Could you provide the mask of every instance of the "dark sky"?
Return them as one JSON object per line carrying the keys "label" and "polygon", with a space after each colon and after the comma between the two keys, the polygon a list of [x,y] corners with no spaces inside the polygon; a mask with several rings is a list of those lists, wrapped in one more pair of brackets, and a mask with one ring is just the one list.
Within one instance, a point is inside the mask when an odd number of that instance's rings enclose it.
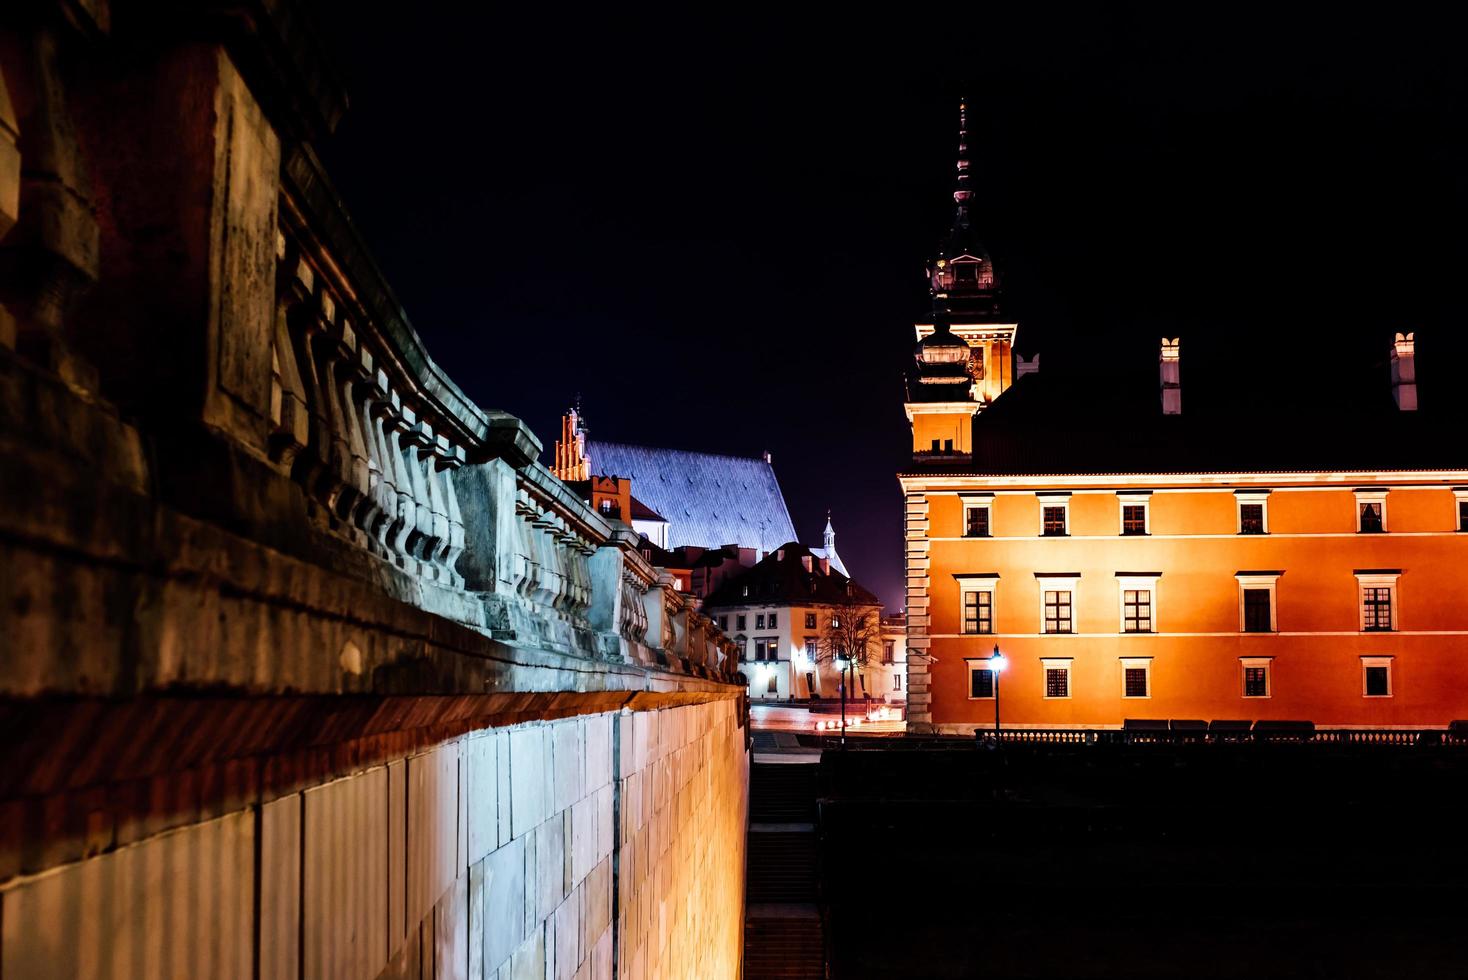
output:
{"label": "dark sky", "polygon": [[1183,335],[1186,380],[1188,337],[1237,338],[1240,392],[1258,394],[1277,382],[1280,349],[1328,369],[1331,357],[1381,356],[1394,329],[1419,330],[1419,359],[1464,327],[1465,82],[1459,24],[1386,15],[1388,6],[1297,15],[1223,4],[1215,11],[1036,7],[1030,14],[982,4],[968,21],[908,5],[889,22],[736,15],[677,23],[607,8],[590,15],[559,5],[396,4],[389,18],[340,0],[322,10],[353,105],[323,156],[365,236],[433,355],[476,402],[524,417],[550,449],[562,410],[579,391],[594,438],[772,456],[799,534],[816,544],[829,506],[852,574],[896,608],[901,602],[901,500],[894,475],[908,454],[902,375],[927,298],[923,262],[950,222],[957,96],[971,99],[979,226],[1006,287],[1006,311],[1019,321],[1018,350],[1085,370],[1121,336]]}

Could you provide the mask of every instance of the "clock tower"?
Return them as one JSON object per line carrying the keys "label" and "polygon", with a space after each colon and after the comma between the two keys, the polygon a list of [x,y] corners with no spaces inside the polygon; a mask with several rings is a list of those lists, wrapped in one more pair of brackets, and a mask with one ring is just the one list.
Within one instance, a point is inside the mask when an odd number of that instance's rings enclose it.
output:
{"label": "clock tower", "polygon": [[1012,347],[1017,325],[1002,317],[1000,282],[988,253],[973,229],[971,214],[975,201],[968,146],[967,100],[961,100],[954,217],[950,230],[927,268],[933,313],[927,321],[915,324],[916,362],[909,376],[906,410],[912,428],[914,458],[968,457],[972,451],[972,419],[1012,384],[1014,372]]}

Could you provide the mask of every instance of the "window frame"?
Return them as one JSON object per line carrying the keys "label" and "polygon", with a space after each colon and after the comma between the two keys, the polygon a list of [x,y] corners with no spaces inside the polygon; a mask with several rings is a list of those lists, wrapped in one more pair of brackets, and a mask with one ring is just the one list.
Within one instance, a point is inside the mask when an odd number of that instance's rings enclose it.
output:
{"label": "window frame", "polygon": [[[1117,496],[1119,508],[1119,535],[1125,537],[1151,536],[1150,517],[1150,493],[1118,492]],[[1138,506],[1142,508],[1143,523],[1141,531],[1128,531],[1126,527],[1126,508]]]}
{"label": "window frame", "polygon": [[[965,658],[968,674],[968,683],[966,689],[967,699],[973,701],[989,701],[994,700],[995,683],[995,673],[990,665],[992,658],[985,657],[983,658]],[[974,695],[974,675],[978,672],[990,674],[990,693],[986,695]]]}
{"label": "window frame", "polygon": [[[1147,657],[1143,658],[1119,658],[1120,665],[1121,695],[1123,700],[1148,700],[1152,698],[1154,689],[1152,677],[1152,658]],[[1142,695],[1129,695],[1126,690],[1127,676],[1128,671],[1139,669],[1145,672],[1146,693]]]}
{"label": "window frame", "polygon": [[[1395,696],[1395,687],[1392,667],[1393,655],[1361,655],[1361,669],[1362,698],[1379,699],[1389,699]],[[1386,684],[1386,694],[1369,694],[1368,677],[1370,668],[1381,668],[1385,670]]]}
{"label": "window frame", "polygon": [[[1399,570],[1358,570],[1355,574],[1357,589],[1358,631],[1364,633],[1377,633],[1396,632],[1400,631],[1399,618],[1399,579],[1401,574]],[[1366,589],[1388,588],[1389,618],[1389,627],[1385,629],[1378,627],[1367,628],[1366,603]]]}
{"label": "window frame", "polygon": [[[1264,536],[1270,533],[1269,511],[1268,500],[1271,490],[1252,490],[1250,491],[1235,491],[1236,511],[1236,534],[1248,536]],[[1261,531],[1248,531],[1244,530],[1243,513],[1244,505],[1258,505],[1261,509]]]}
{"label": "window frame", "polygon": [[[1073,658],[1041,658],[1041,688],[1043,700],[1069,700],[1073,698],[1072,671]],[[1065,672],[1065,693],[1061,695],[1050,695],[1050,673],[1053,669]]]}
{"label": "window frame", "polygon": [[[1389,533],[1387,500],[1388,490],[1354,490],[1356,517],[1356,533],[1366,534],[1377,533]],[[1366,506],[1377,505],[1380,509],[1380,528],[1368,530],[1364,527],[1364,517]]]}
{"label": "window frame", "polygon": [[[1157,633],[1158,613],[1158,589],[1161,573],[1127,573],[1119,572],[1115,574],[1118,587],[1118,632],[1124,635],[1144,635]],[[1148,630],[1127,630],[1127,619],[1126,594],[1129,591],[1137,592],[1144,591],[1148,592]]]}
{"label": "window frame", "polygon": [[[1240,657],[1240,696],[1245,699],[1254,700],[1271,699],[1273,694],[1272,671],[1272,657]],[[1264,669],[1264,694],[1248,694],[1248,671],[1252,669]]]}
{"label": "window frame", "polygon": [[[1053,574],[1036,572],[1035,576],[1039,585],[1038,591],[1039,609],[1038,634],[1052,636],[1074,635],[1078,632],[1076,626],[1076,616],[1079,574]],[[1046,592],[1065,592],[1069,594],[1069,629],[1062,631],[1050,631],[1048,627]]]}
{"label": "window frame", "polygon": [[[1069,506],[1071,493],[1036,493],[1039,504],[1039,525],[1038,532],[1040,537],[1063,537],[1070,536]],[[1050,508],[1059,508],[1061,512],[1062,530],[1057,533],[1050,533],[1046,531],[1046,511]]]}
{"label": "window frame", "polygon": [[[1283,571],[1258,571],[1250,572],[1240,571],[1235,575],[1238,585],[1239,623],[1239,633],[1247,635],[1269,635],[1278,633],[1277,610],[1277,594],[1278,580]],[[1247,630],[1246,592],[1250,590],[1267,590],[1269,594],[1269,630],[1264,632]]]}
{"label": "window frame", "polygon": [[736,613],[735,615],[737,631],[747,631],[747,613]]}
{"label": "window frame", "polygon": [[806,612],[804,615],[805,629],[818,629],[816,612]]}
{"label": "window frame", "polygon": [[[981,636],[993,635],[995,631],[995,614],[998,573],[954,575],[959,585],[958,624],[958,633],[967,636]],[[978,630],[971,632],[967,629],[968,620],[967,613],[969,595],[976,595],[981,593],[988,593],[988,631]],[[982,624],[983,619],[976,617],[976,626]]]}
{"label": "window frame", "polygon": [[778,612],[773,611],[767,614],[766,623],[768,629],[778,629]]}
{"label": "window frame", "polygon": [[1453,488],[1455,528],[1458,533],[1468,533],[1468,488]]}
{"label": "window frame", "polygon": [[[979,501],[964,500],[963,505],[963,538],[989,538],[993,536],[992,515],[992,507],[990,501]],[[974,533],[972,529],[973,522],[971,515],[983,512],[983,519],[984,529],[982,533]]]}

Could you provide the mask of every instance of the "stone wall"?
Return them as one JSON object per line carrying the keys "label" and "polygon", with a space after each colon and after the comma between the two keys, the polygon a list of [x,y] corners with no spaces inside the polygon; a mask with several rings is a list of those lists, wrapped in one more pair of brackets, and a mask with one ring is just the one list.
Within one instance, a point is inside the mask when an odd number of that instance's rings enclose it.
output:
{"label": "stone wall", "polygon": [[0,9],[0,747],[0,977],[725,977],[739,974],[748,757],[744,689],[731,644],[641,552],[631,528],[603,518],[539,463],[540,441],[513,415],[476,406],[432,359],[368,253],[314,152],[346,105],[294,0],[153,5],[142,0],[43,1]]}
{"label": "stone wall", "polygon": [[748,761],[734,701],[655,710],[605,712],[551,722],[479,730],[416,754],[216,818],[143,839],[123,848],[11,881],[0,892],[0,976],[243,977],[280,978],[454,978],[736,977],[741,949],[743,840]]}

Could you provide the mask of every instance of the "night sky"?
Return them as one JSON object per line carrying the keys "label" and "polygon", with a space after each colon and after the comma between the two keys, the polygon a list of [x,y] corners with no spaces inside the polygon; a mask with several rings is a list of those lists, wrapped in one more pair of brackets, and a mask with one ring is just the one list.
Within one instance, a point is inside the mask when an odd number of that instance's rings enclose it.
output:
{"label": "night sky", "polygon": [[579,392],[594,438],[743,454],[770,450],[799,534],[814,545],[830,507],[848,568],[895,609],[901,604],[901,501],[895,476],[909,453],[902,378],[927,301],[924,262],[950,222],[957,97],[970,98],[979,226],[1005,286],[1006,312],[1019,321],[1018,351],[1042,354],[1042,370],[1093,369],[1123,337],[1183,335],[1186,392],[1188,337],[1237,342],[1240,393],[1260,397],[1282,370],[1262,352],[1283,347],[1318,371],[1368,350],[1383,363],[1392,330],[1419,330],[1419,361],[1460,341],[1464,324],[1465,84],[1458,25],[1335,10],[1318,18],[1224,5],[1215,14],[1103,11],[1097,5],[1023,15],[987,4],[969,20],[912,20],[914,6],[892,24],[737,17],[675,24],[608,9],[590,16],[556,5],[395,5],[391,19],[361,17],[361,5],[334,1],[322,11],[353,106],[322,154],[361,229],[433,355],[478,404],[519,414],[551,449],[561,412]]}

